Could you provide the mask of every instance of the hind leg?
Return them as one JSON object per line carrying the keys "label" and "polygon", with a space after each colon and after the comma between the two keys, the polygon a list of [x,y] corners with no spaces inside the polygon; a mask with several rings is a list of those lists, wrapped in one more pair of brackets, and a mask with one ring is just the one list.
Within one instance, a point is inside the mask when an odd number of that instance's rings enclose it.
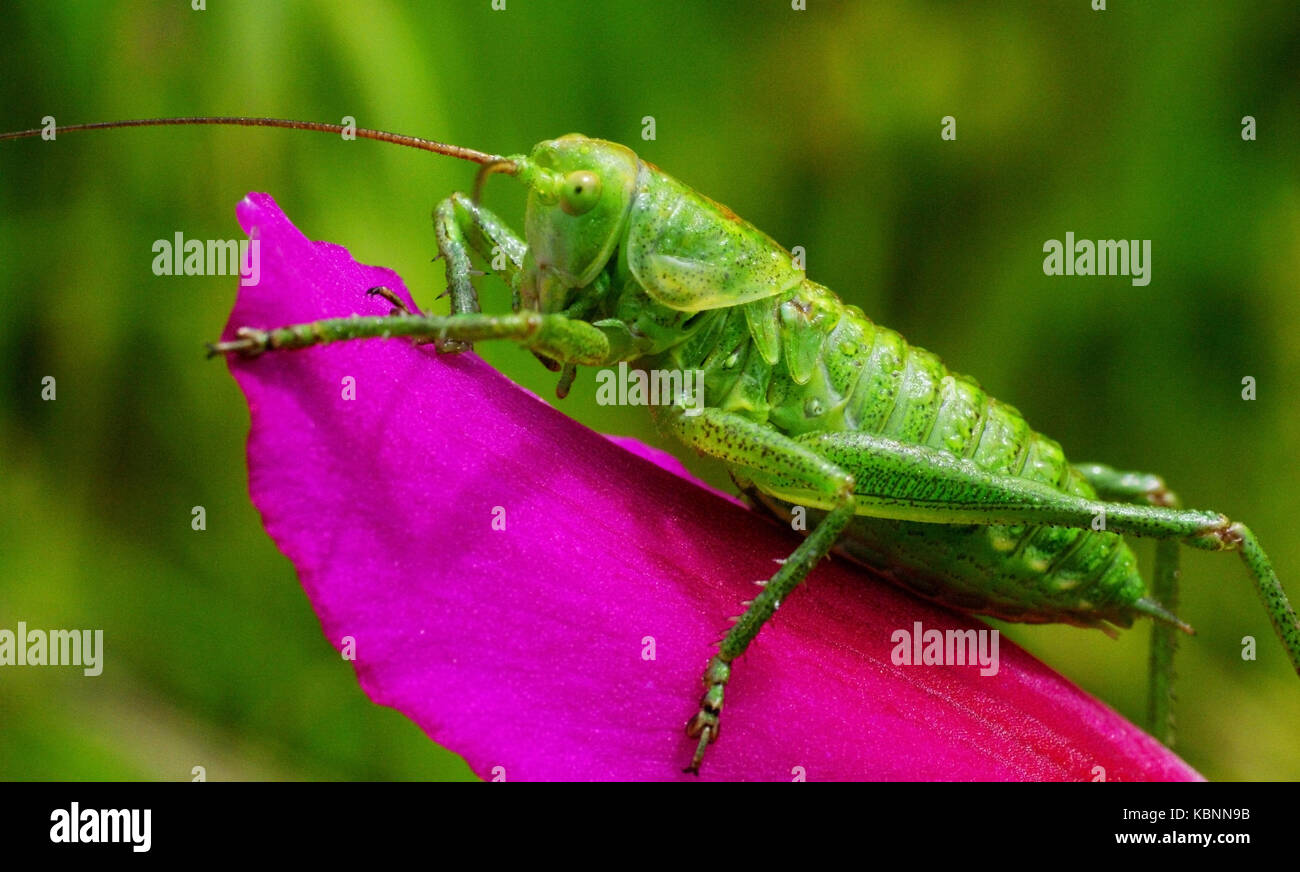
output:
{"label": "hind leg", "polygon": [[[1150,733],[1167,746],[1172,747],[1174,738],[1173,703],[1175,698],[1173,686],[1175,677],[1173,665],[1178,639],[1177,628],[1169,623],[1153,620],[1149,660],[1149,672],[1147,726]],[[1172,508],[1180,508],[1178,497],[1168,489],[1161,478],[1150,474],[1119,471],[1101,464],[1079,464],[1074,467],[1097,491],[1100,498],[1106,500]],[[1155,569],[1151,595],[1167,611],[1175,614],[1178,606],[1178,586],[1180,571],[1180,546],[1175,540],[1162,540],[1156,543]]]}
{"label": "hind leg", "polygon": [[[1105,518],[1107,532],[1172,541],[1207,551],[1235,551],[1241,559],[1294,669],[1300,673],[1300,623],[1268,558],[1253,531],[1219,513],[1081,498],[1024,479],[988,473],[970,461],[956,458],[941,450],[899,443],[888,438],[860,432],[809,433],[794,440],[854,475],[858,486],[855,502],[857,514],[930,523],[1009,525],[1024,523],[1090,529],[1099,515]],[[1144,612],[1189,630],[1157,604],[1147,600]]]}

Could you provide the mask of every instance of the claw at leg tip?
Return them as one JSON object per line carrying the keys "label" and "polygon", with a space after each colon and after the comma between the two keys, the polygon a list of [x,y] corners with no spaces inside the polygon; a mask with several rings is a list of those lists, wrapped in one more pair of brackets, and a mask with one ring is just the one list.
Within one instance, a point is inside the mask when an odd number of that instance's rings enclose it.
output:
{"label": "claw at leg tip", "polygon": [[[701,731],[699,741],[691,762],[682,772],[699,776],[700,768],[705,751],[712,740],[714,733],[714,728],[711,726],[704,726]],[[688,728],[695,723],[694,718]]]}

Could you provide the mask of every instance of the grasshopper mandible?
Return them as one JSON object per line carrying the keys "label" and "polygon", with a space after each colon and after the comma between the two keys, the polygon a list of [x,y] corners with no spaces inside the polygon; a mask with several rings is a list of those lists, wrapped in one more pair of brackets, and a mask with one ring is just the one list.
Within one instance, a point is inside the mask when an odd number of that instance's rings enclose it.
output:
{"label": "grasshopper mandible", "polygon": [[[1177,631],[1192,632],[1175,614],[1180,546],[1239,553],[1294,667],[1300,672],[1300,624],[1265,553],[1249,528],[1215,512],[1184,509],[1158,476],[1067,462],[1058,443],[1032,430],[1016,409],[987,395],[974,380],[948,371],[936,356],[907,342],[805,276],[789,252],[756,228],[618,144],[574,134],[539,143],[529,154],[505,156],[375,130],[355,129],[356,136],[419,148],[481,164],[473,197],[458,192],[437,204],[433,217],[439,253],[445,259],[450,315],[414,315],[387,289],[371,289],[396,303],[391,316],[338,318],[274,328],[244,327],[235,340],[209,346],[214,353],[258,354],[351,339],[403,336],[455,353],[489,338],[517,341],[560,375],[557,394],[565,396],[579,367],[630,363],[642,368],[704,373],[702,409],[687,409],[685,395],[653,410],[658,423],[686,445],[721,461],[752,505],[786,520],[800,506],[815,523],[722,640],[703,672],[704,694],[685,730],[698,741],[687,771],[698,772],[707,748],[716,741],[731,667],[783,601],[832,548],[919,595],[962,611],[1026,623],[1061,622],[1113,633],[1143,615],[1153,619],[1148,717],[1150,731],[1167,744],[1171,736],[1172,666]],[[512,175],[528,187],[525,234],[520,236],[478,202],[482,183],[492,174]],[[512,291],[512,314],[482,314],[471,278],[471,251],[487,259],[505,254],[501,276]],[[344,132],[342,125],[257,118],[204,117],[138,120],[58,127],[59,132],[132,126],[222,124]],[[1157,539],[1153,584],[1149,591],[1123,535]],[[0,140],[41,135],[39,129],[0,134]]]}

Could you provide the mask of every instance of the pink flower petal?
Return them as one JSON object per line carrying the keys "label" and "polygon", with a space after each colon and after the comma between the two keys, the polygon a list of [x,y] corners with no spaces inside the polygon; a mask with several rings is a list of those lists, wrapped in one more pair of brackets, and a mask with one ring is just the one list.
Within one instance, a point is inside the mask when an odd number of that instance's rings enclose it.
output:
{"label": "pink flower petal", "polygon": [[[251,493],[271,537],[293,562],[328,638],[340,648],[353,637],[359,682],[373,701],[398,708],[485,778],[502,766],[508,780],[675,779],[692,752],[682,726],[696,710],[702,670],[728,620],[798,542],[795,534],[682,477],[680,467],[643,446],[634,453],[556,413],[471,355],[441,357],[406,342],[371,340],[230,362],[253,415],[248,447]],[[727,693],[723,733],[705,760],[704,779],[790,780],[802,770],[808,779],[1093,779],[1099,765],[1107,780],[1196,779],[1198,774],[1152,739],[1005,640],[996,677],[980,677],[976,667],[895,667],[890,657],[895,629],[984,627],[910,597],[838,559],[820,566],[739,661]],[[362,292],[383,283],[410,300],[396,273],[354,263],[343,247],[307,241],[266,194],[250,194],[237,208],[242,226],[261,242],[261,284],[241,290],[226,331],[387,310],[388,304]],[[355,399],[343,398],[347,378],[355,379]],[[502,509],[506,530],[492,529]]]}

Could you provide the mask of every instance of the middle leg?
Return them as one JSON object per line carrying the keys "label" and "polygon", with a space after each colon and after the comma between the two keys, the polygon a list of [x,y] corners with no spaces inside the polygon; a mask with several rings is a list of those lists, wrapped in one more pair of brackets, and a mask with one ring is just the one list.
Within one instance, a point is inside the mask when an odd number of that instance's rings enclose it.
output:
{"label": "middle leg", "polygon": [[776,571],[719,644],[718,651],[708,662],[704,676],[705,691],[698,711],[687,724],[687,735],[699,740],[687,772],[697,773],[708,745],[717,739],[725,687],[731,675],[731,663],[741,655],[784,600],[826,554],[854,514],[854,479],[846,471],[790,438],[736,414],[708,407],[697,416],[687,415],[682,407],[672,407],[667,413],[666,427],[685,443],[750,475],[813,494],[830,511]]}

